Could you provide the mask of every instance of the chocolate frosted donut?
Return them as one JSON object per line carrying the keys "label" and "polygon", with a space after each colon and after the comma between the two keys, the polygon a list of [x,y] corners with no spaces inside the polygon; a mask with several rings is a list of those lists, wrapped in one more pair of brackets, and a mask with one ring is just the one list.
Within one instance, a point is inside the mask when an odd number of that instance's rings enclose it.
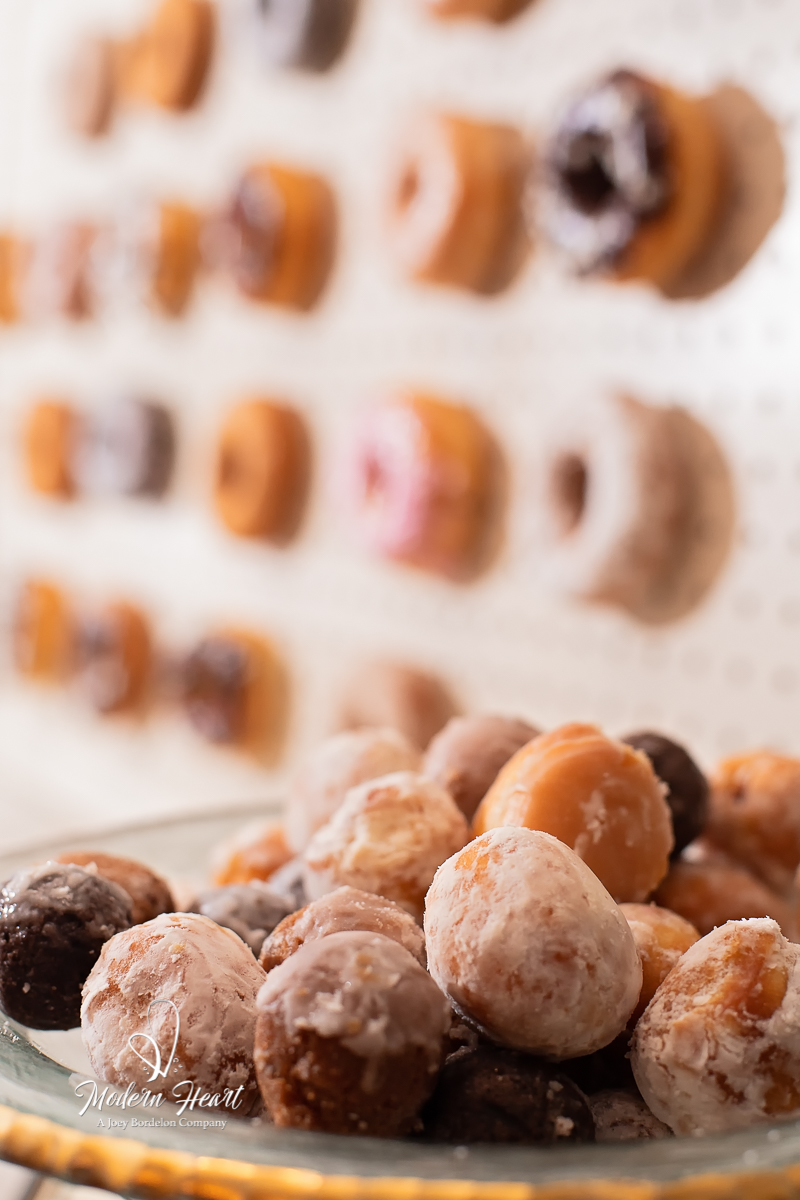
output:
{"label": "chocolate frosted donut", "polygon": [[259,45],[262,55],[269,66],[292,67],[320,71],[327,69],[343,51],[349,36],[358,7],[358,0],[253,0]]}
{"label": "chocolate frosted donut", "polygon": [[579,272],[607,272],[618,279],[643,278],[663,286],[679,275],[708,235],[720,205],[724,175],[718,134],[702,104],[627,70],[619,70],[585,91],[569,108],[545,149],[542,217],[551,240],[566,252]]}
{"label": "chocolate frosted donut", "polygon": [[131,897],[114,883],[73,864],[66,865],[50,862],[15,874],[0,890],[0,1006],[9,1017],[35,1029],[70,1029],[80,1024],[81,989],[108,939],[131,925]]}
{"label": "chocolate frosted donut", "polygon": [[595,1141],[594,1121],[586,1098],[574,1083],[550,1064],[513,1050],[480,1044],[474,1048],[464,1047],[449,1057],[442,1068],[436,1088],[421,1115],[426,1139],[459,1144],[484,1143],[553,1144],[569,1141]]}
{"label": "chocolate frosted donut", "polygon": [[217,924],[234,932],[248,945],[257,958],[260,954],[264,940],[289,913],[290,907],[283,897],[258,880],[250,883],[226,886],[205,891],[196,898],[191,910],[209,918]]}
{"label": "chocolate frosted donut", "polygon": [[81,490],[102,495],[161,496],[168,488],[173,467],[175,451],[175,436],[172,416],[167,409],[157,403],[133,397],[122,397],[89,416],[83,425],[75,466],[76,479]]}
{"label": "chocolate frosted donut", "polygon": [[200,641],[184,662],[182,669],[183,706],[189,721],[200,735],[209,741],[257,750],[265,740],[273,717],[277,717],[275,701],[279,669],[271,648],[263,639],[244,631],[230,630],[213,634]]}
{"label": "chocolate frosted donut", "polygon": [[490,715],[452,718],[430,743],[423,764],[423,772],[448,791],[467,819],[471,820],[481,801],[503,766],[524,745],[538,736],[540,731],[521,720]]}
{"label": "chocolate frosted donut", "polygon": [[686,750],[680,745],[661,735],[647,730],[629,735],[620,740],[647,755],[657,776],[667,787],[666,800],[671,812],[675,842],[671,857],[676,858],[686,846],[702,834],[707,821],[709,804],[709,785],[705,776]]}

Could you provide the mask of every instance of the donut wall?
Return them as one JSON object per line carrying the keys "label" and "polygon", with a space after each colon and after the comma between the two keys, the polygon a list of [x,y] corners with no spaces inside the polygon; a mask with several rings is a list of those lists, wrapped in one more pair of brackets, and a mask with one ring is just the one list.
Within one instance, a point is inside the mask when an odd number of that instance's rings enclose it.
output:
{"label": "donut wall", "polygon": [[[362,0],[346,51],[328,71],[279,68],[267,64],[248,0],[219,0],[212,70],[196,106],[179,114],[134,101],[121,107],[105,137],[82,138],[67,127],[64,106],[66,60],[75,41],[89,31],[127,40],[154,10],[149,0],[4,0],[0,6],[0,226],[26,240],[68,219],[104,225],[141,197],[202,215],[206,250],[237,182],[255,164],[276,163],[294,179],[322,179],[334,195],[338,229],[332,269],[295,307],[249,301],[222,271],[203,270],[180,317],[129,300],[100,306],[91,318],[19,320],[0,327],[0,562],[4,607],[0,734],[6,837],[21,842],[56,823],[75,828],[253,800],[275,790],[304,748],[335,725],[357,668],[377,660],[411,666],[438,678],[458,708],[506,711],[546,726],[573,718],[596,720],[613,732],[654,726],[687,742],[708,765],[722,752],[764,744],[800,753],[800,343],[793,328],[800,285],[800,216],[794,180],[800,155],[800,18],[790,0],[539,0],[508,21],[437,19],[422,0]],[[724,143],[726,200],[707,247],[680,279],[648,283],[577,275],[539,229],[541,168],[527,168],[576,94],[620,67],[657,81],[678,96],[702,97],[685,127],[690,142],[710,112]],[[481,288],[438,285],[410,266],[436,214],[437,194],[402,238],[391,226],[438,151],[436,113],[470,122],[504,128],[504,154],[528,174],[523,206],[537,231],[529,248],[517,229]],[[50,685],[21,678],[10,653],[12,616],[21,583],[30,578],[52,580],[80,607],[124,602],[147,616],[157,655],[150,673],[162,683],[131,711],[99,716],[74,681]],[[375,417],[401,398],[460,445],[460,468],[492,471],[486,537],[465,571],[458,526],[422,553],[380,555],[353,514],[353,462],[369,429],[414,519],[415,444],[402,425]],[[172,414],[176,462],[162,495],[36,494],[26,474],[23,450],[32,407],[42,396],[64,398],[84,417],[101,418],[111,396],[148,396]],[[285,537],[237,536],[212,503],[220,432],[237,403],[257,397],[299,416],[308,489]],[[222,629],[260,636],[282,681],[269,747],[256,755],[204,740],[170,696],[170,671],[208,633]],[[698,526],[676,582],[650,595],[635,572],[663,550],[659,540],[690,491]],[[581,521],[588,503],[602,508],[578,553],[553,550],[553,527]],[[692,478],[663,456],[673,443],[689,446]],[[632,525],[639,549],[620,566],[619,551]],[[425,146],[423,162],[398,165],[413,145]],[[607,576],[593,568],[600,546]],[[468,235],[478,247],[485,225]]]}

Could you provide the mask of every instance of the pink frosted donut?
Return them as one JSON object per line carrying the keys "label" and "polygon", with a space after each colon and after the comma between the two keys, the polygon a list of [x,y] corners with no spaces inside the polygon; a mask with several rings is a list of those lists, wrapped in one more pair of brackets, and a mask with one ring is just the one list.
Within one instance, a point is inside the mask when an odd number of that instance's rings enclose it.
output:
{"label": "pink frosted donut", "polygon": [[349,494],[358,530],[365,545],[377,554],[453,577],[474,570],[482,548],[491,488],[492,444],[487,432],[470,410],[422,394],[386,399],[365,413],[349,463]]}

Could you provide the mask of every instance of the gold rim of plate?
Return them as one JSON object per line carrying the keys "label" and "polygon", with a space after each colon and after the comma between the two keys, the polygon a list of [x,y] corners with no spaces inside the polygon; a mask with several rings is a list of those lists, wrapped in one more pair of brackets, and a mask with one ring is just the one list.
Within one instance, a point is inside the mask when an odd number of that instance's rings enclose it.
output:
{"label": "gold rim of plate", "polygon": [[667,1183],[624,1180],[573,1181],[538,1185],[507,1182],[500,1183],[327,1175],[311,1170],[254,1165],[242,1161],[192,1155],[185,1152],[155,1149],[131,1139],[106,1139],[97,1135],[85,1135],[46,1119],[0,1106],[0,1154],[8,1161],[76,1183],[147,1200],[191,1197],[200,1200],[800,1200],[800,1164],[778,1171],[698,1175]]}

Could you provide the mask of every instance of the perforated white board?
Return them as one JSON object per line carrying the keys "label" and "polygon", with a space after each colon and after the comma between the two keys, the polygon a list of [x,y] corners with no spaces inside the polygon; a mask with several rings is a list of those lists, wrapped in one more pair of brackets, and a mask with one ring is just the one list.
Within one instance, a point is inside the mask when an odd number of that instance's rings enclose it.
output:
{"label": "perforated white board", "polygon": [[[800,336],[800,222],[796,178],[800,152],[800,11],[791,0],[545,0],[506,27],[435,23],[411,0],[367,0],[350,51],[336,70],[320,78],[263,72],[241,28],[239,4],[223,3],[223,33],[212,83],[199,110],[183,119],[131,112],[102,145],[84,145],[61,128],[52,79],[72,38],[83,28],[131,29],[148,9],[142,0],[0,0],[0,222],[33,229],[57,216],[105,214],[131,190],[183,197],[202,206],[218,202],[250,159],[267,156],[320,168],[338,188],[343,220],[338,268],[319,311],[303,318],[249,305],[217,284],[206,284],[186,319],[172,323],[132,310],[80,328],[65,325],[0,330],[0,568],[5,595],[28,572],[47,573],[85,597],[127,594],[149,608],[160,641],[179,647],[217,621],[246,622],[275,638],[289,668],[294,692],[285,767],[326,728],[338,680],[363,656],[390,655],[431,667],[450,683],[464,707],[509,710],[548,726],[572,718],[597,720],[616,733],[647,724],[686,739],[708,766],[720,753],[766,743],[800,753]],[[728,288],[701,302],[670,302],[644,288],[572,281],[554,256],[540,249],[511,290],[493,301],[415,286],[398,277],[384,248],[382,215],[394,144],[407,114],[428,105],[514,122],[534,135],[581,84],[622,64],[698,93],[730,81],[747,89],[779,124],[787,158],[788,192],[783,215],[752,262]],[[616,612],[555,602],[540,591],[530,559],[530,479],[541,421],[548,407],[613,387],[626,389],[651,403],[683,403],[714,431],[731,462],[739,496],[740,530],[735,551],[717,588],[695,613],[673,626],[651,630]],[[501,558],[481,581],[461,588],[367,558],[354,543],[334,496],[335,452],[360,406],[396,384],[418,385],[475,405],[499,437],[510,462],[512,485],[507,538]],[[20,684],[6,663],[0,685],[0,798],[7,841],[18,842],[58,824],[75,828],[259,797],[281,781],[237,755],[203,746],[176,714],[155,710],[142,722],[96,720],[69,695]],[[87,403],[125,382],[162,394],[180,417],[179,481],[166,503],[47,503],[29,495],[20,476],[17,425],[33,393],[52,387]],[[230,401],[251,388],[287,396],[308,415],[315,441],[315,479],[309,517],[297,542],[285,551],[234,541],[217,526],[207,500],[213,435]]]}

